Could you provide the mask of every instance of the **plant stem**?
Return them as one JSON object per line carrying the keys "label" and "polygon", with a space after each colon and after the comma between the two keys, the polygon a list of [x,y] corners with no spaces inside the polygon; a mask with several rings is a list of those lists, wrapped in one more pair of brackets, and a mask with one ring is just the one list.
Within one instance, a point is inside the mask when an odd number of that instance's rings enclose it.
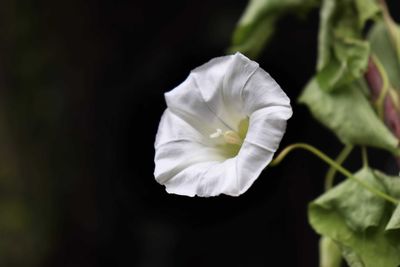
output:
{"label": "plant stem", "polygon": [[[335,175],[337,171],[333,166],[330,166],[330,167],[325,177],[325,191],[327,191],[331,188],[332,188]],[[338,165],[342,165],[345,160],[351,152],[353,148],[353,145],[345,145],[345,146],[341,152],[339,154],[335,160],[335,161]]]}
{"label": "plant stem", "polygon": [[377,105],[378,114],[384,118],[382,118],[386,125],[394,135],[400,140],[400,111],[399,107],[397,91],[393,89],[388,79],[386,71],[380,62],[378,58],[373,55],[371,55],[369,59],[368,68],[364,76],[368,84],[372,99]]}
{"label": "plant stem", "polygon": [[290,152],[296,149],[303,149],[310,152],[334,168],[348,178],[353,180],[366,189],[372,193],[396,205],[400,204],[400,201],[373,187],[356,177],[346,169],[340,165],[335,162],[335,161],[318,149],[310,145],[303,143],[296,143],[286,147],[271,163],[270,166],[275,166],[279,164]]}
{"label": "plant stem", "polygon": [[377,57],[372,53],[369,59],[368,67],[366,75],[366,79],[369,85],[372,94],[372,98],[376,105],[376,107],[379,117],[383,120],[385,120],[385,112],[384,108],[385,100],[387,97],[390,85],[386,71],[381,63]]}
{"label": "plant stem", "polygon": [[361,151],[363,166],[364,168],[368,168],[369,167],[368,158],[367,148],[364,146],[361,147]]}

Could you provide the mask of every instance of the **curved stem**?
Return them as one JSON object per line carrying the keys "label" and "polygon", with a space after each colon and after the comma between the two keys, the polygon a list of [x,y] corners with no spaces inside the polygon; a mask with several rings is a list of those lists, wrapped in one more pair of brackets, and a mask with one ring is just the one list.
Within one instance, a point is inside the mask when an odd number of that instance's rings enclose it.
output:
{"label": "curved stem", "polygon": [[298,143],[287,146],[273,161],[272,161],[270,165],[275,166],[279,164],[290,152],[296,149],[302,149],[306,150],[310,152],[334,168],[348,178],[350,178],[369,191],[374,194],[396,205],[400,204],[400,201],[373,187],[356,177],[346,169],[341,166],[321,151],[314,147],[310,145],[303,143]]}
{"label": "curved stem", "polygon": [[[329,190],[333,185],[334,178],[337,171],[333,166],[330,166],[330,167],[325,177],[325,191]],[[342,165],[345,160],[351,152],[353,148],[353,145],[345,145],[345,146],[335,160],[335,161],[338,165]]]}

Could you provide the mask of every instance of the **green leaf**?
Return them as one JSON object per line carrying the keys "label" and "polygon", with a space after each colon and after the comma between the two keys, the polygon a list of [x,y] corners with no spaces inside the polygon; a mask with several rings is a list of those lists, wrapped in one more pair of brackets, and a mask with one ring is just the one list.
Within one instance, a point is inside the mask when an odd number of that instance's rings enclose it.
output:
{"label": "green leaf", "polygon": [[232,46],[227,50],[230,52],[234,52],[239,51],[251,58],[256,58],[260,53],[265,45],[269,40],[274,32],[276,23],[281,17],[289,13],[293,13],[297,15],[303,15],[318,4],[319,0],[251,0],[248,5],[235,30],[233,35]]}
{"label": "green leaf", "polygon": [[324,0],[320,10],[320,22],[318,38],[318,53],[317,70],[321,70],[326,67],[331,58],[330,44],[332,43],[332,35],[330,31],[332,27],[332,19],[336,6],[336,1]]}
{"label": "green leaf", "polygon": [[[353,267],[359,266],[372,267],[398,267],[400,263],[399,230],[385,231],[385,227],[391,215],[393,208],[392,204],[385,202],[380,198],[374,195],[352,180],[346,180],[327,192],[309,205],[309,220],[311,225],[319,234],[329,237],[338,243],[343,255],[349,264]],[[378,189],[383,190],[384,186],[369,168],[364,168],[354,175],[360,179],[374,186]]]}
{"label": "green leaf", "polygon": [[319,82],[322,89],[329,91],[347,84],[361,77],[368,66],[369,49],[369,43],[363,40],[362,35],[362,31],[366,21],[375,16],[379,9],[374,0],[360,0],[356,1],[350,0],[324,0],[321,7],[319,32],[318,41],[317,81]]}
{"label": "green leaf", "polygon": [[[378,225],[382,216],[385,204],[385,200],[377,197],[369,191],[361,187],[357,182],[349,179],[330,190],[319,198],[313,203],[325,209],[334,209],[343,217],[348,227],[356,231],[364,231],[369,227]],[[368,168],[364,168],[354,175],[365,181],[365,182],[381,191],[385,190],[384,186],[376,179],[372,171]],[[363,202],[363,206],[359,204]]]}
{"label": "green leaf", "polygon": [[400,229],[400,205],[398,205],[391,217],[391,218],[385,229],[386,230]]}
{"label": "green leaf", "polygon": [[233,53],[239,51],[244,54],[253,59],[257,57],[261,52],[268,40],[270,39],[274,32],[276,20],[278,19],[274,16],[265,16],[255,23],[250,25],[239,26],[236,30],[233,36],[232,45],[228,50],[229,53]]}
{"label": "green leaf", "polygon": [[377,16],[377,15],[380,11],[379,5],[377,4],[376,0],[355,0],[355,5],[358,12],[358,19],[360,28],[363,28],[365,24],[368,20],[372,19]]}
{"label": "green leaf", "polygon": [[320,255],[320,266],[327,267],[339,267],[341,266],[342,258],[341,251],[340,251],[338,246],[331,238],[324,236],[323,235],[320,239],[319,245]]}
{"label": "green leaf", "polygon": [[387,192],[392,196],[397,199],[400,199],[400,177],[398,176],[390,176],[383,173],[377,170],[373,170],[375,175],[385,187]]}
{"label": "green leaf", "polygon": [[[380,22],[375,24],[371,30],[368,37],[371,45],[371,49],[374,54],[378,57],[384,68],[388,76],[391,83],[396,89],[400,90],[400,63],[397,59],[396,49],[393,46],[386,28],[384,23]],[[400,27],[397,26],[399,36],[400,34]]]}
{"label": "green leaf", "polygon": [[338,243],[338,245],[341,250],[342,255],[350,267],[365,267],[365,266],[358,254],[356,253],[350,248],[343,245],[339,245]]}
{"label": "green leaf", "polygon": [[333,48],[336,57],[330,60],[328,64],[317,74],[317,80],[321,88],[328,91],[345,85],[355,80],[363,75],[367,67],[370,50],[369,45],[366,41],[362,41],[357,39],[352,39],[337,39]]}
{"label": "green leaf", "polygon": [[339,60],[346,68],[347,77],[344,75],[344,84],[352,81],[363,75],[367,67],[370,50],[369,44],[365,41],[349,38],[344,38],[342,39],[338,39],[334,46],[335,54]]}
{"label": "green leaf", "polygon": [[347,144],[371,146],[387,150],[397,155],[399,152],[398,147],[398,140],[387,128],[384,124],[378,117],[372,108],[370,104],[362,92],[361,84],[355,82],[331,92],[322,91],[315,79],[309,82],[299,99],[299,102],[307,105],[314,117],[324,125],[335,133],[342,143]]}
{"label": "green leaf", "polygon": [[[381,182],[385,187],[387,192],[392,196],[400,200],[400,177],[398,176],[389,176],[381,172],[377,171],[374,172],[375,175]],[[386,230],[400,229],[400,205],[398,205],[391,217],[390,220],[385,229]]]}

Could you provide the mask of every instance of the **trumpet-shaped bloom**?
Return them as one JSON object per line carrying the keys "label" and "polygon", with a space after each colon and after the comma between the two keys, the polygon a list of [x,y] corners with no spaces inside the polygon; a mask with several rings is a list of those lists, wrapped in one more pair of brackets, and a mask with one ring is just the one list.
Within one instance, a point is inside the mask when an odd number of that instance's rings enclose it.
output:
{"label": "trumpet-shaped bloom", "polygon": [[245,192],[259,176],[261,172],[269,163],[278,147],[286,128],[286,121],[293,115],[289,99],[276,82],[255,62],[250,60],[239,52],[233,55],[216,58],[193,70],[184,82],[171,91],[165,94],[167,108],[161,118],[155,142],[155,178],[161,184],[165,185],[167,192],[181,195],[194,196],[215,196],[221,194],[237,196]]}

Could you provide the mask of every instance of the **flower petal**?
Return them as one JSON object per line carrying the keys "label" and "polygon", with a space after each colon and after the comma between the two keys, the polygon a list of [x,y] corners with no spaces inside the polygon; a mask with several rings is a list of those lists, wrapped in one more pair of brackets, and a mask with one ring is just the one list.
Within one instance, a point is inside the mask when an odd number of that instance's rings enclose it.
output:
{"label": "flower petal", "polygon": [[237,122],[249,115],[244,109],[244,105],[242,95],[243,94],[242,90],[249,79],[258,68],[258,64],[239,53],[234,55],[216,58],[192,71],[192,75],[196,82],[203,98],[207,105],[231,130],[238,131],[238,126]]}
{"label": "flower petal", "polygon": [[[236,196],[246,191],[272,159],[274,153],[278,147],[286,127],[286,121],[292,114],[289,99],[274,80],[254,62],[239,53],[234,55],[217,58],[192,71],[188,78],[179,86],[165,95],[168,108],[162,117],[156,139],[155,176],[158,182],[165,185],[168,192],[182,195],[215,196],[221,194]],[[239,152],[235,157],[229,158],[218,149],[218,141],[209,137],[218,129],[224,131],[231,130],[237,132],[240,122],[247,117],[250,121],[248,132]]]}
{"label": "flower petal", "polygon": [[[156,138],[155,147],[156,151],[155,160],[156,164],[155,173],[154,173],[157,181],[162,184],[175,176],[175,175],[189,166],[198,163],[216,161],[220,162],[226,159],[217,147],[217,142],[210,138],[205,138],[191,125],[168,109],[167,109],[162,116]],[[206,139],[206,143],[202,142]]]}
{"label": "flower petal", "polygon": [[258,64],[237,52],[235,55],[216,58],[193,70],[185,81],[175,89],[165,94],[167,106],[175,112],[183,115],[200,131],[208,131],[220,128],[225,131],[230,130],[237,131],[237,122],[246,116],[243,105],[242,90],[248,80],[258,68]]}
{"label": "flower petal", "polygon": [[228,125],[225,124],[207,104],[204,100],[202,96],[194,75],[190,74],[188,78],[181,84],[171,91],[165,94],[166,102],[169,110],[177,115],[188,123],[205,137],[207,137],[218,129],[225,131],[230,129]]}
{"label": "flower petal", "polygon": [[223,194],[237,196],[245,192],[249,188],[272,159],[273,153],[262,148],[249,144],[244,144],[241,149],[238,156],[230,159],[224,159],[218,158],[217,154],[209,148],[193,143],[184,141],[182,142],[170,143],[159,148],[156,158],[157,161],[155,175],[158,182],[165,185],[167,192],[181,195],[192,196],[196,195],[208,197]]}
{"label": "flower petal", "polygon": [[290,104],[290,100],[275,81],[270,76],[270,75],[260,68],[259,68],[248,81],[243,91],[243,94],[245,106],[245,112],[250,116],[250,125],[245,141],[264,148],[272,152],[276,151],[286,129],[286,122],[292,115],[292,110]]}

